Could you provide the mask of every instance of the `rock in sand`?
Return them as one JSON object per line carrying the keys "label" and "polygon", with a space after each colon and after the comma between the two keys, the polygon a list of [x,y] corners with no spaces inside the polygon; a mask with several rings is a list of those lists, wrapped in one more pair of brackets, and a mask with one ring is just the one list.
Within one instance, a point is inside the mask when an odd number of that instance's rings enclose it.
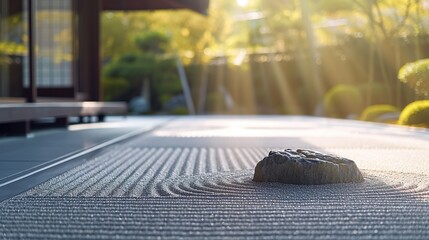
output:
{"label": "rock in sand", "polygon": [[361,182],[364,180],[362,175],[355,162],[349,159],[333,155],[320,153],[315,151],[299,149],[295,150],[289,149],[277,151],[270,151],[268,156],[259,162],[256,166],[253,181],[260,182],[278,182],[292,184],[313,185],[322,184]]}

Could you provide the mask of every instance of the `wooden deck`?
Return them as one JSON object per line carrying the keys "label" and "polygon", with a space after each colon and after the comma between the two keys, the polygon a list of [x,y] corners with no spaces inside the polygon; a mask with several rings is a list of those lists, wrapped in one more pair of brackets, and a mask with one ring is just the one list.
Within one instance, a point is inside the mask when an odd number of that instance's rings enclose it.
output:
{"label": "wooden deck", "polygon": [[99,121],[103,121],[105,115],[124,115],[127,111],[127,107],[125,103],[119,102],[50,102],[48,103],[14,103],[0,104],[0,133],[21,134],[26,134],[31,130],[29,123],[33,120],[50,117],[55,118],[57,123],[63,125],[68,125],[67,117],[79,117],[96,116]]}

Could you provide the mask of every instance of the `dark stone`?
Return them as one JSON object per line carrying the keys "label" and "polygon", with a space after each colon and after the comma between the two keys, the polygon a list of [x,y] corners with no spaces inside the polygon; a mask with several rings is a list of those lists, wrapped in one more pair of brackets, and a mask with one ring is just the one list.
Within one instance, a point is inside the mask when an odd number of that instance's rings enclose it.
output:
{"label": "dark stone", "polygon": [[259,162],[256,167],[253,181],[260,182],[278,182],[292,184],[314,185],[319,184],[345,183],[354,182],[363,182],[363,177],[360,171],[352,160],[333,155],[325,154],[309,150],[305,150],[299,149],[295,150],[289,149],[277,151],[270,151],[268,156]]}

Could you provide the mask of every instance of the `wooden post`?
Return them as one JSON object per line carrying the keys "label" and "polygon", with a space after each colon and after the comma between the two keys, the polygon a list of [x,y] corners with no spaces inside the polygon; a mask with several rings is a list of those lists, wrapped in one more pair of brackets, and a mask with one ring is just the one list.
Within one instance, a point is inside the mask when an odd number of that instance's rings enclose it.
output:
{"label": "wooden post", "polygon": [[79,48],[78,53],[79,81],[78,79],[79,87],[78,85],[79,92],[86,94],[86,100],[97,101],[101,101],[100,66],[100,24],[101,2],[100,0],[80,0],[77,7],[78,17]]}
{"label": "wooden post", "polygon": [[28,71],[29,85],[29,89],[28,93],[26,97],[27,102],[35,102],[37,97],[37,87],[35,73],[35,55],[34,26],[34,22],[33,24],[34,16],[34,8],[33,1],[31,0],[27,0],[28,14],[27,22],[28,28]]}

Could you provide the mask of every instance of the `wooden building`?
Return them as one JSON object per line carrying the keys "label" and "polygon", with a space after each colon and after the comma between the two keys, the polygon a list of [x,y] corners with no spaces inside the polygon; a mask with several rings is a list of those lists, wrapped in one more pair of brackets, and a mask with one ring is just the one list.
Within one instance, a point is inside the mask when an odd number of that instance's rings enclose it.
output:
{"label": "wooden building", "polygon": [[[18,107],[31,102],[35,108],[39,102],[79,102],[88,101],[97,102],[102,101],[100,71],[100,14],[104,11],[130,11],[168,9],[189,9],[207,15],[209,0],[0,0],[0,107],[13,108],[12,103]],[[13,110],[5,113],[0,110],[0,124],[18,118],[7,118],[1,115],[13,114]],[[23,120],[27,121],[32,119],[30,112]],[[49,115],[56,116],[53,109]]]}

